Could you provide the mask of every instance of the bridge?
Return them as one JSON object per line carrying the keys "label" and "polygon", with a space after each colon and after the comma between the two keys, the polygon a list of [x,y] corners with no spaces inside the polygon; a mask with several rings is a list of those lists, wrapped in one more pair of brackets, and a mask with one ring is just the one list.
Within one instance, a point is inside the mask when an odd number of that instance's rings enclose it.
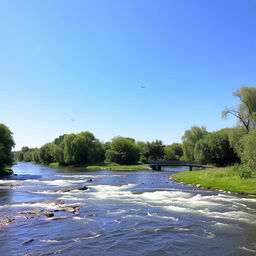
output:
{"label": "bridge", "polygon": [[164,167],[177,167],[175,166],[182,167],[189,167],[189,169],[191,172],[193,168],[199,168],[201,169],[210,168],[210,166],[203,165],[202,163],[196,162],[180,161],[170,160],[168,161],[154,161],[148,162],[148,165],[154,170],[161,171],[161,168]]}

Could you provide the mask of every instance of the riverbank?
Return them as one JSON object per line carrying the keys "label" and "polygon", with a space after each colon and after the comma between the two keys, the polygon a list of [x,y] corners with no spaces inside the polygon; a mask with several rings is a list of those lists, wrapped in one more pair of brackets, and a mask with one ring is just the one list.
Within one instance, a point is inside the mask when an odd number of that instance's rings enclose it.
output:
{"label": "riverbank", "polygon": [[186,184],[189,184],[210,189],[222,190],[234,193],[245,194],[251,194],[256,195],[256,178],[243,179],[239,177],[238,173],[233,170],[233,168],[215,168],[211,169],[183,172],[177,173],[171,177],[172,180]]}
{"label": "riverbank", "polygon": [[[98,165],[94,165],[82,166],[89,170],[150,170],[152,169],[148,166],[144,165],[126,165],[110,164],[111,165],[104,164],[100,164]],[[50,163],[49,166],[53,166],[56,167],[60,165],[56,162],[52,163]]]}
{"label": "riverbank", "polygon": [[14,173],[12,169],[6,168],[2,170],[0,170],[0,176],[9,176],[13,174]]}

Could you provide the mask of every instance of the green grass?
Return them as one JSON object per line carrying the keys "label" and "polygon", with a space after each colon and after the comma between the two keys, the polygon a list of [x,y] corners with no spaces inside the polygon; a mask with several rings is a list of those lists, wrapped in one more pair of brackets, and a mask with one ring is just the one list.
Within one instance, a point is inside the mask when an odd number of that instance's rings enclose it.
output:
{"label": "green grass", "polygon": [[98,169],[105,169],[122,170],[148,170],[149,168],[145,166],[141,165],[123,165],[111,164],[109,165],[95,165],[87,166],[86,168],[91,170]]}
{"label": "green grass", "polygon": [[239,177],[238,173],[231,168],[215,168],[213,169],[209,169],[197,171],[192,171],[176,173],[172,178],[177,181],[182,182],[186,184],[190,184],[195,185],[200,184],[202,187],[218,189],[232,192],[241,193],[252,194],[256,194],[256,178],[243,179]]}
{"label": "green grass", "polygon": [[59,163],[55,162],[51,163],[50,162],[49,166],[55,166],[53,167],[59,166]]}
{"label": "green grass", "polygon": [[[151,168],[141,165],[121,165],[113,163],[114,164],[108,164],[110,165],[105,164],[93,165],[86,166],[86,169],[94,170],[97,169],[105,169],[122,170],[147,170]],[[49,166],[57,167],[60,165],[56,162],[52,162],[54,163],[50,163]],[[81,166],[76,166],[79,167],[83,167]]]}

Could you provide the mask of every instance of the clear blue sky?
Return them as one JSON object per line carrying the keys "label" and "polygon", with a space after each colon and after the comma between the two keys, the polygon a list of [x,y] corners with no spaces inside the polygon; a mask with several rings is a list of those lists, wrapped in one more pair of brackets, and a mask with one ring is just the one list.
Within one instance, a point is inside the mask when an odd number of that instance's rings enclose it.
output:
{"label": "clear blue sky", "polygon": [[165,143],[180,142],[184,131],[192,126],[206,126],[209,131],[235,125],[236,121],[232,119],[225,121],[221,119],[221,112],[225,106],[237,106],[238,100],[231,93],[243,85],[256,86],[256,0],[89,0],[33,0],[0,0],[0,123],[6,124],[13,132],[17,150],[26,145],[31,147],[40,146],[62,134],[89,130],[100,140],[107,141],[116,135],[132,137],[142,141],[160,139]]}

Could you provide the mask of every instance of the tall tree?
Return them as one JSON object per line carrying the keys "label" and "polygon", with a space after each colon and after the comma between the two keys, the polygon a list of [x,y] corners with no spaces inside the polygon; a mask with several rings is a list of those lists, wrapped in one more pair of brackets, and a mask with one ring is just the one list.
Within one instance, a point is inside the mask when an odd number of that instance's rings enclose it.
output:
{"label": "tall tree", "polygon": [[192,126],[190,130],[186,130],[182,138],[183,144],[182,142],[183,156],[184,160],[191,161],[195,160],[194,155],[194,151],[196,143],[201,139],[209,133],[206,131],[206,127],[202,127]]}
{"label": "tall tree", "polygon": [[175,154],[175,150],[171,147],[173,146],[169,145],[167,146],[165,146],[164,151],[164,159],[167,160],[177,160],[180,158]]}
{"label": "tall tree", "polygon": [[255,130],[251,131],[242,137],[241,142],[241,161],[242,163],[247,165],[255,174],[256,172],[256,131]]}
{"label": "tall tree", "polygon": [[216,164],[214,165],[221,166],[228,165],[238,161],[238,158],[234,151],[231,147],[229,142],[228,135],[222,131],[218,131],[218,132],[209,133],[203,138],[197,142],[195,147],[194,154],[195,160],[197,160],[203,163]]}
{"label": "tall tree", "polygon": [[256,127],[256,87],[251,87],[241,86],[237,91],[233,93],[233,95],[239,98],[241,102],[238,107],[237,109],[233,108],[227,108],[222,112],[222,116],[225,120],[229,114],[235,116],[238,120],[241,125],[245,127],[245,128],[248,134],[249,133],[251,129],[255,129]]}
{"label": "tall tree", "polygon": [[159,160],[164,159],[164,146],[162,141],[160,140],[154,140],[156,141],[148,142],[146,144],[146,149],[145,156],[148,161],[154,160]]}
{"label": "tall tree", "polygon": [[3,124],[0,124],[0,170],[4,169],[5,167],[13,164],[13,160],[12,149],[13,148],[15,144],[13,139],[12,134],[8,127]]}
{"label": "tall tree", "polygon": [[136,164],[138,161],[140,156],[139,151],[139,147],[135,142],[135,140],[131,138],[120,137],[117,137],[113,138],[111,143],[110,145],[110,149],[107,149],[105,154],[106,158],[106,162],[115,162],[119,164]]}

